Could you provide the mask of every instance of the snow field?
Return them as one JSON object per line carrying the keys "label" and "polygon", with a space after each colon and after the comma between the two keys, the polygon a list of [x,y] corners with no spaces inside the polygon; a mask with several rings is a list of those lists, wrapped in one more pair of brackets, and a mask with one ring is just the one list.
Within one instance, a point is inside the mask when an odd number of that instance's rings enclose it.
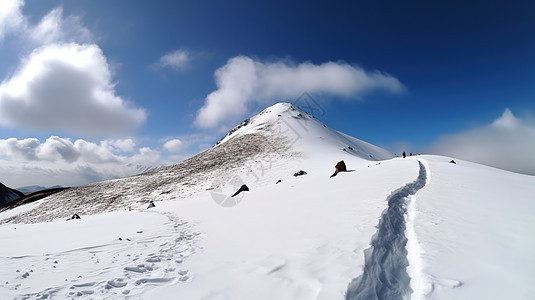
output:
{"label": "snow field", "polygon": [[448,158],[437,156],[421,156],[428,162],[433,178],[418,194],[414,227],[421,248],[424,276],[430,279],[432,289],[428,299],[535,299],[535,261],[532,257],[535,238],[535,177],[513,173],[456,159],[457,164],[450,164]]}
{"label": "snow field", "polygon": [[130,212],[116,212],[90,216],[83,216],[78,220],[57,220],[53,222],[38,224],[12,224],[0,226],[0,234],[3,246],[9,241],[9,247],[0,248],[0,263],[3,267],[0,271],[0,297],[5,298],[19,297],[44,298],[65,298],[77,296],[91,298],[111,298],[123,295],[135,296],[146,290],[148,286],[156,286],[190,281],[191,274],[183,267],[183,263],[196,249],[195,242],[201,238],[199,233],[191,230],[190,225],[170,214],[159,214],[151,212],[128,211]]}
{"label": "snow field", "polygon": [[161,203],[157,208],[167,211],[180,211],[183,217],[198,224],[196,229],[206,234],[205,238],[198,244],[204,249],[190,258],[185,264],[196,279],[186,285],[166,287],[149,291],[145,297],[159,299],[179,294],[188,299],[338,299],[343,298],[350,280],[360,274],[364,261],[363,250],[369,247],[370,239],[375,232],[378,218],[386,207],[386,199],[392,191],[412,181],[418,172],[418,165],[413,161],[393,160],[379,164],[375,162],[357,167],[354,172],[340,173],[337,177],[329,178],[334,168],[335,161],[329,170],[321,174],[309,170],[307,175],[287,179],[278,184],[254,189],[246,193],[239,205],[232,207],[220,207],[207,195],[186,201]]}

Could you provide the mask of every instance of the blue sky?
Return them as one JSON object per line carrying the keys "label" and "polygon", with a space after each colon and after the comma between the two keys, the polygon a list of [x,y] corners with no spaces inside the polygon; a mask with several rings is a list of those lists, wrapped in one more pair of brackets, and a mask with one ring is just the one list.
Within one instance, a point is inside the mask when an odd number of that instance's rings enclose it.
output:
{"label": "blue sky", "polygon": [[291,1],[32,1],[8,0],[0,6],[0,182],[13,186],[62,184],[72,185],[132,174],[148,166],[173,163],[206,149],[238,122],[278,101],[291,101],[308,91],[325,110],[322,120],[331,127],[396,152],[433,152],[467,159],[528,174],[535,174],[535,160],[531,158],[535,145],[535,3],[528,1],[451,1],[437,3],[433,1],[349,1],[345,2]]}

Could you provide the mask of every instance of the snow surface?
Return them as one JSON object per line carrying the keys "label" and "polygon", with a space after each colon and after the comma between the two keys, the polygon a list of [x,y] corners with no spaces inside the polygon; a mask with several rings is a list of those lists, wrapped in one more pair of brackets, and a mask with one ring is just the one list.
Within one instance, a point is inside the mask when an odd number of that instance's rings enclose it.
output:
{"label": "snow surface", "polygon": [[[459,160],[452,165],[449,158],[438,156],[419,156],[401,159],[382,149],[331,129],[292,105],[281,103],[268,108],[235,130],[210,150],[180,164],[142,175],[75,188],[0,214],[0,298],[79,298],[208,299],[335,299],[350,298],[351,283],[363,276],[363,267],[377,268],[377,263],[367,254],[377,250],[369,246],[381,233],[381,223],[393,198],[400,203],[391,233],[377,248],[399,239],[398,247],[389,258],[410,280],[401,281],[399,298],[426,299],[535,299],[535,262],[530,255],[535,244],[535,177],[516,174]],[[343,159],[349,169],[330,179],[336,163]],[[251,191],[229,198],[245,182]],[[389,284],[380,275],[369,279],[375,285]],[[420,183],[407,194],[399,194],[414,182]],[[291,175],[300,170],[307,171],[306,175],[295,177]],[[66,221],[76,212],[82,219]],[[156,207],[147,210],[149,201],[154,201]]]}
{"label": "snow surface", "polygon": [[427,186],[419,193],[416,203],[415,233],[421,246],[422,273],[430,285],[425,288],[433,299],[535,299],[535,260],[532,255],[535,244],[535,177],[513,173],[456,159],[457,164],[451,164],[445,157],[435,156],[423,156],[429,165],[432,177]]}

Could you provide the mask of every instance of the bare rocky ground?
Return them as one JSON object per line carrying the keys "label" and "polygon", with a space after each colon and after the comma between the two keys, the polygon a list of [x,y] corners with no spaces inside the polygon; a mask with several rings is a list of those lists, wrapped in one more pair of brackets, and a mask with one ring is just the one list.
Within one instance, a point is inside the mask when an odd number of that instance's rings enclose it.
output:
{"label": "bare rocky ground", "polygon": [[112,180],[71,188],[43,199],[37,207],[6,219],[0,220],[0,224],[7,223],[32,223],[45,222],[60,218],[68,218],[74,214],[93,214],[118,210],[135,209],[143,207],[152,201],[188,198],[200,192],[212,189],[212,180],[230,172],[243,171],[247,161],[252,162],[263,160],[280,163],[289,158],[299,156],[299,153],[291,152],[284,136],[271,134],[270,125],[266,124],[260,124],[254,133],[235,136],[212,148],[180,163],[136,176]]}

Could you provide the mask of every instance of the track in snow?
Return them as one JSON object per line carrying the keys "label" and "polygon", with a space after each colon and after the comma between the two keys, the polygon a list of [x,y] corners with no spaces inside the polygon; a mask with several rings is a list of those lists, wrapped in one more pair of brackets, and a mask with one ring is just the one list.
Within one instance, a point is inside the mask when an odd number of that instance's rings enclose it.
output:
{"label": "track in snow", "polygon": [[426,169],[422,162],[419,161],[419,176],[415,181],[393,192],[388,199],[388,207],[383,213],[378,226],[378,230],[372,239],[371,244],[373,246],[365,250],[365,263],[362,275],[352,280],[348,287],[346,294],[346,300],[363,299],[403,299],[412,293],[410,286],[410,278],[407,270],[408,262],[406,246],[407,240],[405,233],[406,226],[405,221],[405,216],[407,212],[407,206],[409,197],[425,186],[427,178]]}

